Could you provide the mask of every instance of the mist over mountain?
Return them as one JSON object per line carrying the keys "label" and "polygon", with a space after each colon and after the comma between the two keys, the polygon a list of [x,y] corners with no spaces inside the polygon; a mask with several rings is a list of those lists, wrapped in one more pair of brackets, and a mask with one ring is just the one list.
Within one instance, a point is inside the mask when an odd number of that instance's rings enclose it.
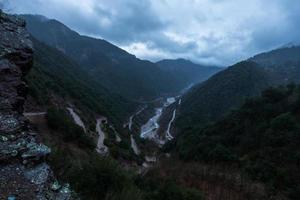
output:
{"label": "mist over mountain", "polygon": [[184,59],[175,59],[177,60],[165,59],[167,60],[162,60],[156,63],[160,68],[162,70],[175,77],[178,77],[179,81],[183,84],[187,86],[190,84],[195,84],[204,81],[209,78],[214,74],[223,69],[223,68],[212,66],[206,66],[198,64],[196,64],[188,60]]}

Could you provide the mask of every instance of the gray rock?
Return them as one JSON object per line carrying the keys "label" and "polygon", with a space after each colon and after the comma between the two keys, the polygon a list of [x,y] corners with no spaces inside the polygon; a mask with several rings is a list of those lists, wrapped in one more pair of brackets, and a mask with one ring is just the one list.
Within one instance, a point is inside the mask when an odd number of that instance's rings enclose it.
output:
{"label": "gray rock", "polygon": [[52,185],[51,184],[51,189],[55,191],[59,190],[61,187],[61,186],[58,181],[54,181]]}
{"label": "gray rock", "polygon": [[28,151],[27,151],[21,155],[23,159],[32,158],[34,157],[38,159],[47,155],[51,153],[51,149],[48,147],[46,145],[33,143],[32,142],[27,144]]}
{"label": "gray rock", "polygon": [[16,197],[14,196],[10,196],[6,199],[9,200],[16,200]]}
{"label": "gray rock", "polygon": [[71,199],[71,193],[69,185],[60,186],[55,184],[55,178],[50,168],[44,158],[51,152],[50,148],[39,142],[27,122],[22,114],[27,91],[25,82],[23,80],[25,75],[32,66],[33,56],[33,50],[32,43],[26,30],[24,21],[15,16],[5,14],[0,9],[0,164],[0,199],[17,200],[15,199],[46,200],[67,200]]}
{"label": "gray rock", "polygon": [[35,185],[40,185],[47,182],[47,181],[49,177],[50,171],[50,167],[45,163],[43,163],[25,172],[25,177],[32,183],[37,184]]}

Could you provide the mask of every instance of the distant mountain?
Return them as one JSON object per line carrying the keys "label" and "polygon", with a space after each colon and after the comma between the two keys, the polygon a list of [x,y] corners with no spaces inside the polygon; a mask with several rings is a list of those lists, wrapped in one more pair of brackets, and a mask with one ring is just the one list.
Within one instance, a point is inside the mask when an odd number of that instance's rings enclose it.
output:
{"label": "distant mountain", "polygon": [[162,70],[169,73],[170,74],[174,77],[176,77],[180,83],[187,86],[191,84],[192,83],[198,83],[206,80],[212,76],[214,74],[222,70],[223,68],[211,66],[205,66],[197,64],[185,59],[175,59],[177,60],[165,59],[167,60],[162,60],[156,63],[160,68]]}
{"label": "distant mountain", "polygon": [[23,15],[21,16],[26,19],[28,31],[37,39],[59,50],[76,62],[80,68],[88,73],[90,79],[96,82],[112,92],[117,93],[127,98],[138,100],[151,99],[165,93],[171,93],[176,92],[184,87],[176,78],[161,70],[155,64],[148,61],[141,60],[112,44],[104,40],[89,37],[80,35],[63,24],[55,20],[46,19],[45,17],[36,15]]}
{"label": "distant mountain", "polygon": [[270,51],[265,53],[259,54],[249,59],[250,60],[255,62],[263,66],[268,67],[284,65],[291,63],[296,63],[300,61],[300,46],[287,46],[289,47],[284,47]]}
{"label": "distant mountain", "polygon": [[[101,114],[106,116],[116,125],[122,124],[129,114],[135,110],[135,104],[117,94],[111,92],[94,81],[89,79],[89,76],[86,71],[81,68],[78,64],[56,49],[48,46],[45,44],[33,38],[32,39],[34,46],[34,66],[26,78],[29,86],[29,94],[39,105],[48,107],[53,106],[58,103],[60,104],[64,103],[66,105],[57,105],[65,108],[70,103],[74,104],[84,112],[85,116]],[[57,99],[64,99],[62,101],[57,102]],[[91,121],[94,121],[95,117],[94,115],[93,117]]]}
{"label": "distant mountain", "polygon": [[180,112],[180,116],[177,122],[179,127],[196,126],[201,126],[211,121],[214,121],[221,118],[226,113],[235,108],[243,103],[245,99],[254,96],[258,96],[262,90],[268,87],[283,84],[288,84],[292,82],[299,83],[300,81],[300,47],[293,47],[291,48],[283,48],[257,55],[250,59],[234,65],[215,75],[205,82],[194,87],[189,93],[184,96]]}

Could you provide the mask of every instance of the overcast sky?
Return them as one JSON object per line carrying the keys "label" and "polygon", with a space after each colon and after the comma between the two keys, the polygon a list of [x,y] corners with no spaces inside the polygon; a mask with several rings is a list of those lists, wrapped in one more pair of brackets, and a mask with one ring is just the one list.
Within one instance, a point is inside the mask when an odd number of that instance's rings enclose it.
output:
{"label": "overcast sky", "polygon": [[295,0],[8,0],[6,6],[11,12],[20,13],[41,14],[60,21],[82,34],[105,39],[119,46],[140,58],[155,61],[166,58],[187,58],[199,63],[203,63],[223,65],[229,65],[251,56],[257,53],[279,47],[290,42],[298,44],[300,40],[300,0]]}

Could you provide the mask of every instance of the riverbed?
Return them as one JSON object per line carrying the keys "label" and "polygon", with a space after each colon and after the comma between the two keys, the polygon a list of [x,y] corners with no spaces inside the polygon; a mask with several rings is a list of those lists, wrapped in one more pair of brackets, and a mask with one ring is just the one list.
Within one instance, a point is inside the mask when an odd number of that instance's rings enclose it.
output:
{"label": "riverbed", "polygon": [[160,137],[158,134],[158,129],[160,128],[159,121],[160,118],[163,113],[163,110],[167,107],[171,105],[176,102],[176,98],[174,97],[170,97],[166,99],[166,100],[163,104],[163,106],[155,109],[155,115],[148,120],[146,124],[142,125],[141,130],[140,137],[146,139],[152,140],[156,142],[159,145],[163,145],[165,144],[167,140],[169,140],[173,139],[173,137],[170,132],[171,126],[176,116],[176,108],[173,113],[172,119],[169,123],[168,130],[167,130],[165,138]]}

